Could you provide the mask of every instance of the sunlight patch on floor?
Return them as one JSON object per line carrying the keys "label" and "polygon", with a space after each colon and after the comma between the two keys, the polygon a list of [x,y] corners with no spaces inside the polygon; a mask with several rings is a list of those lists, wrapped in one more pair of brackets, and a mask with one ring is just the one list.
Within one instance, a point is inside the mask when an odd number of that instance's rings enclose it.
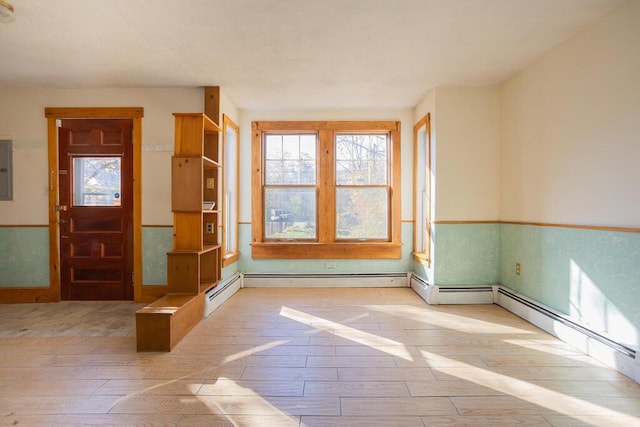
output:
{"label": "sunlight patch on floor", "polygon": [[459,315],[447,312],[441,308],[432,310],[426,310],[422,307],[418,307],[409,305],[365,305],[366,308],[373,311],[393,316],[403,321],[410,320],[437,327],[455,330],[460,332],[475,333],[484,329],[490,329],[491,333],[514,334],[530,334],[534,332],[528,330],[509,326],[499,323],[487,321],[464,315]]}
{"label": "sunlight patch on floor", "polygon": [[[630,415],[582,399],[542,387],[536,384],[459,361],[455,361],[456,367],[464,367],[464,375],[458,376],[462,380],[471,382],[484,387],[492,389],[510,396],[553,411],[559,414],[573,417],[577,408],[583,414],[613,417],[626,417]],[[442,359],[447,357],[423,350],[419,352],[427,359],[436,357]],[[447,375],[456,376],[451,370],[442,371]],[[568,410],[573,407],[573,412]],[[433,368],[436,372],[439,368]]]}
{"label": "sunlight patch on floor", "polygon": [[232,362],[249,356],[255,353],[265,351],[272,348],[277,347],[281,345],[285,345],[289,342],[286,340],[277,340],[266,344],[259,345],[243,351],[225,357],[221,360],[221,364],[227,364]]}
{"label": "sunlight patch on floor", "polygon": [[[309,325],[314,324],[317,331],[322,331],[329,332],[338,337],[350,340],[356,343],[378,349],[390,355],[399,357],[408,361],[413,361],[413,358],[403,343],[387,338],[382,337],[368,332],[362,331],[344,324],[325,319],[284,306],[280,311],[281,316]],[[353,321],[353,319],[348,319],[343,322]]]}

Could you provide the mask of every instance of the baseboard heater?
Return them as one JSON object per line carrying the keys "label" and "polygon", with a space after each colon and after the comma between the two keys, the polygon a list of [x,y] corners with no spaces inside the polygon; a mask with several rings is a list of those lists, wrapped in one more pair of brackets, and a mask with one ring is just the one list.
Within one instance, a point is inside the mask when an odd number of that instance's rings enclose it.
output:
{"label": "baseboard heater", "polygon": [[418,275],[412,274],[410,278],[410,287],[423,299],[429,304],[436,304],[437,294],[437,289],[434,285],[430,284],[424,279]]}
{"label": "baseboard heater", "polygon": [[413,274],[410,279],[411,287],[429,304],[493,304],[493,288],[489,285],[466,285],[442,286],[430,284],[421,277]]}
{"label": "baseboard heater", "polygon": [[627,345],[620,343],[577,322],[562,314],[531,299],[518,294],[511,290],[502,286],[494,286],[495,303],[551,334],[591,356],[603,363],[616,369],[621,373],[633,379],[640,383],[640,362],[637,351]]}
{"label": "baseboard heater", "polygon": [[242,287],[242,275],[239,273],[236,274],[224,280],[217,286],[208,291],[205,295],[205,308],[204,316],[206,317],[209,315],[225,302]]}
{"label": "baseboard heater", "polygon": [[408,287],[408,273],[319,273],[315,274],[305,273],[293,273],[289,274],[281,273],[247,273],[243,275],[243,287],[283,287],[317,288],[330,287]]}

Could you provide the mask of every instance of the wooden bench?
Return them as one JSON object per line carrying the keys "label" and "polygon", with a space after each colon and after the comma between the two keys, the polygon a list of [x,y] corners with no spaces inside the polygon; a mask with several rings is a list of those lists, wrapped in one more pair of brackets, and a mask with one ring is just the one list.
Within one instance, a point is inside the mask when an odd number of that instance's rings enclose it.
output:
{"label": "wooden bench", "polygon": [[196,294],[169,294],[140,309],[136,313],[137,352],[149,351],[171,351],[174,347],[197,323],[203,319],[204,311],[204,293]]}

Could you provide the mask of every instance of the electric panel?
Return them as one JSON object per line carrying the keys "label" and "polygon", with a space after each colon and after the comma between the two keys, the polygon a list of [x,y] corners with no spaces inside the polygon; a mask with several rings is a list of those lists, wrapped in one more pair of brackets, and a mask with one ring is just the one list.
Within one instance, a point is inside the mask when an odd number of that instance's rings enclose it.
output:
{"label": "electric panel", "polygon": [[12,200],[12,171],[12,140],[0,140],[0,200]]}

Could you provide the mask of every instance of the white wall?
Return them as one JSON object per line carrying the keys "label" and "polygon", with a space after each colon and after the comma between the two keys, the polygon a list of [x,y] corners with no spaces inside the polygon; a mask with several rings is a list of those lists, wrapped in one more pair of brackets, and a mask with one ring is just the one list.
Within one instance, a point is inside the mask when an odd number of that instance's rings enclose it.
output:
{"label": "white wall", "polygon": [[432,120],[432,127],[435,131],[435,155],[432,161],[436,172],[434,197],[435,213],[433,221],[458,221],[497,220],[499,216],[499,155],[500,139],[499,90],[497,86],[480,87],[437,87],[435,93],[435,109],[437,113]]}
{"label": "white wall", "polygon": [[640,175],[640,1],[629,1],[554,49],[501,87],[501,220],[640,227],[640,199],[637,188]]}
{"label": "white wall", "polygon": [[[413,173],[412,169],[413,161],[413,122],[411,109],[393,110],[381,110],[374,109],[370,110],[240,110],[240,162],[241,166],[240,187],[240,222],[251,223],[251,122],[256,121],[274,121],[278,120],[291,121],[315,121],[324,120],[328,121],[351,120],[378,120],[401,121],[401,129],[402,195],[402,220],[411,220],[413,216]],[[403,242],[408,245],[412,242]]]}
{"label": "white wall", "polygon": [[173,149],[174,129],[173,112],[197,112],[203,110],[204,97],[202,88],[98,89],[4,89],[0,98],[0,136],[13,139],[14,157],[14,201],[0,202],[0,225],[44,225],[48,223],[47,123],[44,113],[45,107],[143,107],[142,200],[143,205],[142,216],[143,225],[172,225],[172,218],[170,208],[170,159]]}
{"label": "white wall", "polygon": [[239,125],[240,119],[240,111],[231,101],[225,94],[224,88],[220,88],[220,109],[221,115],[220,119],[222,119],[222,114],[226,115],[235,123]]}
{"label": "white wall", "polygon": [[[417,123],[423,117],[428,113],[430,113],[432,122],[435,120],[435,110],[436,102],[435,93],[437,92],[433,89],[427,92],[419,102],[414,109],[413,124]],[[432,123],[432,133],[434,127]]]}

